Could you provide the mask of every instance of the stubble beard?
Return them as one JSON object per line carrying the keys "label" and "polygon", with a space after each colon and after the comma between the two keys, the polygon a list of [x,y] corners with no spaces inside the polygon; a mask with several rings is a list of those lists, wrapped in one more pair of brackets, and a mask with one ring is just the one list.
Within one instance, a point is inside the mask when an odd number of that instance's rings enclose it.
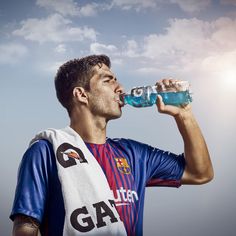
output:
{"label": "stubble beard", "polygon": [[101,100],[100,99],[96,99],[89,102],[91,102],[91,113],[95,116],[99,116],[105,118],[105,119],[108,123],[109,120],[117,119],[121,117],[122,113],[121,109],[118,107],[118,103],[116,108],[114,105],[114,109],[111,105],[105,103]]}

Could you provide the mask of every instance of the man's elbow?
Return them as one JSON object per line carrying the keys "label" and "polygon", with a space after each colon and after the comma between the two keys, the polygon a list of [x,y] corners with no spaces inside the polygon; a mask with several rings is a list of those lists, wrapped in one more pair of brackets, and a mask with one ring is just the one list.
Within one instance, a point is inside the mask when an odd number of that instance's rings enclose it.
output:
{"label": "man's elbow", "polygon": [[31,217],[21,214],[17,214],[15,217],[14,222],[12,234],[14,236],[41,236],[39,228],[39,222],[35,219]]}
{"label": "man's elbow", "polygon": [[211,170],[206,173],[200,176],[196,176],[195,179],[195,184],[200,185],[208,183],[213,180],[214,176],[214,172],[215,171]]}
{"label": "man's elbow", "polygon": [[211,181],[214,177],[214,172],[212,168],[209,169],[209,170],[199,173],[193,173],[187,169],[185,171],[181,180],[182,184],[193,185],[200,185],[205,184]]}

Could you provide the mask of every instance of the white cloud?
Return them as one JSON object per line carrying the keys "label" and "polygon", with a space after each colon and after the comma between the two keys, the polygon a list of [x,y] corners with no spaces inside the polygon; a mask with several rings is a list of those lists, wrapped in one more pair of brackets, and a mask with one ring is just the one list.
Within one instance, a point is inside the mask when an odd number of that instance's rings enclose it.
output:
{"label": "white cloud", "polygon": [[210,6],[211,2],[211,0],[197,0],[199,1],[193,0],[170,0],[170,3],[174,3],[178,5],[183,11],[191,13],[201,11],[199,10],[203,10],[207,7]]}
{"label": "white cloud", "polygon": [[[196,74],[205,73],[205,75],[208,67],[208,72],[212,74],[214,70],[220,72],[222,75],[227,69],[232,75],[232,70],[228,68],[225,64],[230,64],[232,69],[232,65],[236,62],[236,55],[235,51],[236,45],[236,19],[233,19],[224,17],[211,22],[195,19],[197,18],[187,19],[173,19],[169,21],[169,25],[162,34],[152,34],[148,35],[141,40],[137,41],[133,39],[129,40],[127,39],[125,44],[117,46],[98,43],[92,43],[90,47],[90,52],[97,54],[104,53],[121,62],[128,61],[134,63],[135,60],[138,65],[137,73],[152,74],[156,75],[165,74],[169,75],[173,73],[182,75],[196,73]],[[221,64],[225,66],[217,66]]]}
{"label": "white cloud", "polygon": [[60,53],[65,53],[66,51],[66,45],[64,44],[60,44],[56,46],[58,47],[55,48],[55,52]]}
{"label": "white cloud", "polygon": [[166,33],[158,35],[159,34],[152,34],[144,38],[144,55],[148,57],[153,58],[161,56],[174,56],[172,55],[183,57],[183,56],[201,54],[201,49],[206,46],[208,46],[209,40],[209,33],[210,28],[208,23],[194,18],[195,19],[176,19],[170,20],[170,26],[166,29]]}
{"label": "white cloud", "polygon": [[38,6],[43,7],[47,9],[53,10],[63,15],[77,15],[79,11],[79,9],[77,5],[77,3],[72,0],[37,0],[36,3]]}
{"label": "white cloud", "polygon": [[63,42],[82,41],[87,39],[90,40],[95,40],[97,33],[93,28],[85,27],[87,26],[81,27],[71,27],[72,22],[69,20],[58,14],[53,14],[46,18],[41,19],[33,18],[28,19],[21,22],[21,28],[13,31],[13,35],[22,36],[27,40],[35,41],[40,43],[49,42],[56,42],[60,43]]}
{"label": "white cloud", "polygon": [[[139,11],[143,9],[152,8],[159,8],[164,4],[176,4],[184,11],[190,13],[198,12],[205,9],[206,7],[210,6],[211,2],[211,0],[197,0],[199,1],[191,0],[165,0],[167,1],[161,0],[145,0],[147,1],[141,0],[113,0],[111,6],[112,7],[118,7],[122,9],[123,10],[130,10],[134,9],[137,11]],[[232,0],[227,0],[230,1],[234,1]]]}
{"label": "white cloud", "polygon": [[64,16],[79,16],[83,17],[92,16],[96,15],[98,11],[104,9],[105,4],[101,3],[97,4],[98,3],[91,3],[81,6],[77,5],[79,4],[73,0],[37,0],[36,3],[39,6],[56,12],[59,13]]}
{"label": "white cloud", "polygon": [[9,43],[5,44],[0,44],[0,64],[13,64],[18,62],[28,54],[28,49],[24,46],[20,44],[16,43]]}
{"label": "white cloud", "polygon": [[161,1],[159,0],[144,0],[146,1],[140,0],[113,0],[111,5],[114,7],[114,6],[119,7],[124,10],[129,10],[134,8],[136,11],[140,11],[142,9],[148,8],[152,8],[157,7],[157,3]]}
{"label": "white cloud", "polygon": [[103,54],[108,55],[111,59],[113,65],[122,65],[123,63],[123,59],[122,50],[120,50],[114,45],[110,44],[106,45],[106,44],[99,43],[95,42],[97,43],[92,43],[90,46],[90,53],[93,54]]}
{"label": "white cloud", "polygon": [[[149,9],[160,8],[164,4],[176,4],[184,11],[190,13],[197,12],[203,10],[211,4],[211,0],[197,0],[199,1],[191,0],[165,0],[167,1],[161,0],[115,0],[104,2],[93,2],[82,5],[82,2],[80,5],[74,0],[37,0],[36,3],[39,6],[55,12],[59,13],[64,16],[76,16],[83,17],[94,16],[101,12],[110,10],[113,8],[119,8],[123,10],[133,10],[140,11],[144,9]],[[232,4],[234,0],[221,0],[226,4]]]}
{"label": "white cloud", "polygon": [[232,30],[236,28],[236,21],[229,18],[219,18],[217,21],[207,22],[195,19],[175,19],[170,21],[170,26],[166,29],[166,33],[162,34],[153,34],[144,38],[144,42],[137,47],[142,49],[142,53],[138,54],[152,61],[152,65],[155,65],[164,70],[170,69],[171,70],[177,70],[181,71],[195,69],[200,66],[202,61],[209,57],[219,55],[215,59],[219,59],[221,54],[224,52],[235,50],[236,46],[236,30]]}
{"label": "white cloud", "polygon": [[216,43],[218,47],[217,49],[221,51],[227,51],[234,50],[236,47],[236,17],[234,20],[226,17],[221,17],[223,18],[220,18],[211,24],[213,29],[212,36],[211,35],[212,41]]}
{"label": "white cloud", "polygon": [[110,44],[104,44],[96,42],[97,43],[92,43],[90,46],[90,53],[95,54],[106,54],[112,57],[112,63],[115,64],[120,65],[123,63],[123,59],[126,58],[134,58],[140,56],[140,53],[138,43],[134,40],[127,40],[127,41],[124,46],[120,45],[120,48],[114,45]]}
{"label": "white cloud", "polygon": [[81,7],[80,10],[80,14],[78,15],[85,16],[93,16],[97,15],[97,12],[102,8],[98,5],[100,4],[92,3],[91,4],[87,4]]}
{"label": "white cloud", "polygon": [[108,44],[110,45],[107,45],[99,43],[92,43],[90,46],[90,52],[93,54],[113,54],[111,55],[119,54],[118,48],[114,45]]}
{"label": "white cloud", "polygon": [[126,47],[123,53],[123,54],[128,56],[129,57],[136,57],[138,56],[137,51],[138,53],[138,45],[136,41],[134,40],[128,40],[127,43]]}
{"label": "white cloud", "polygon": [[136,71],[148,74],[173,73],[185,74],[202,71],[204,73],[208,70],[206,65],[210,65],[208,72],[213,72],[213,66],[216,71],[220,70],[221,75],[223,70],[232,71],[232,69],[227,69],[226,66],[221,67],[217,66],[223,62],[232,65],[236,59],[236,55],[235,51],[236,45],[236,19],[223,17],[213,21],[205,21],[194,18],[190,19],[173,19],[169,21],[169,25],[162,34],[152,34],[148,35],[141,40],[137,41],[133,39],[129,40],[127,39],[125,44],[120,46],[102,44],[97,42],[90,45],[90,52],[92,53],[99,54],[104,53],[121,62],[130,60],[131,58],[133,62],[137,59],[139,69]]}

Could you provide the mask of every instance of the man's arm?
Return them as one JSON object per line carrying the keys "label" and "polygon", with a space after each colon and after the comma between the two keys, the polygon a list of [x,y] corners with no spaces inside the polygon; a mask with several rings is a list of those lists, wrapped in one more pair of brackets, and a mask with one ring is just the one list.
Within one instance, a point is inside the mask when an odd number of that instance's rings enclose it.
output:
{"label": "man's arm", "polygon": [[[168,114],[174,117],[184,142],[184,149],[186,164],[185,170],[182,177],[181,182],[183,184],[203,184],[208,182],[212,180],[214,173],[207,146],[203,136],[196,120],[191,110],[190,104],[180,107],[165,105],[162,101],[161,97],[158,95],[157,107],[159,112],[162,113]],[[165,84],[169,82],[169,80],[165,80]]]}
{"label": "man's arm", "polygon": [[212,180],[213,176],[213,169],[210,158],[209,152],[203,136],[199,127],[191,111],[174,116],[179,129],[184,141],[184,149],[186,164],[185,170],[181,180],[182,184],[203,184],[208,182]]}
{"label": "man's arm", "polygon": [[13,228],[13,236],[41,236],[39,229],[39,224],[37,220],[35,219],[34,218],[19,214],[15,216]]}

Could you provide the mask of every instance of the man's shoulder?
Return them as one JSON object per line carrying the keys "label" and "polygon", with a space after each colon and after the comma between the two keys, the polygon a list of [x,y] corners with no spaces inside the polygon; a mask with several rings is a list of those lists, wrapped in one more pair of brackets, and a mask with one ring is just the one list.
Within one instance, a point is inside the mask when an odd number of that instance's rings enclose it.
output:
{"label": "man's shoulder", "polygon": [[23,158],[23,162],[27,160],[27,162],[39,163],[43,161],[44,162],[50,159],[54,154],[53,147],[51,143],[47,140],[43,139],[40,139],[31,144],[27,149],[24,154]]}
{"label": "man's shoulder", "polygon": [[148,145],[139,141],[134,140],[129,138],[110,138],[109,137],[108,142],[117,146],[121,146],[127,148],[141,148],[148,147]]}
{"label": "man's shoulder", "polygon": [[27,151],[42,151],[51,150],[49,151],[53,150],[53,146],[52,145],[48,140],[44,139],[40,139],[34,142],[29,146]]}

